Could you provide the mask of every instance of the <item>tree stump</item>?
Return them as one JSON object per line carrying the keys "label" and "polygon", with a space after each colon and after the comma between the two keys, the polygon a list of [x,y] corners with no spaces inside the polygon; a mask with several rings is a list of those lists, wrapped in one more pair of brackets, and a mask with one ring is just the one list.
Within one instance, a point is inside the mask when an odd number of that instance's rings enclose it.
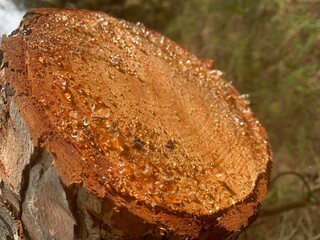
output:
{"label": "tree stump", "polygon": [[[1,47],[0,154],[1,200],[9,203],[3,208],[0,204],[0,218],[11,224],[11,228],[5,223],[0,226],[13,236],[15,231],[27,239],[233,239],[254,220],[259,206],[265,198],[272,160],[265,130],[250,110],[248,101],[240,95],[230,83],[224,80],[221,72],[213,68],[213,62],[199,59],[169,39],[144,27],[141,23],[134,24],[119,20],[102,13],[83,10],[66,10],[39,9],[28,11],[18,28],[9,37],[4,36]],[[12,218],[22,222],[23,230],[13,226]]]}

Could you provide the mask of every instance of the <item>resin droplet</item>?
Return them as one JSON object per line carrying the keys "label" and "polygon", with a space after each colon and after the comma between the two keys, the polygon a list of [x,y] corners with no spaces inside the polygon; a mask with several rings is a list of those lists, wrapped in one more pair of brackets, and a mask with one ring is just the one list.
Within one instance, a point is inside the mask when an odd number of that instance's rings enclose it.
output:
{"label": "resin droplet", "polygon": [[41,55],[38,59],[40,63],[44,63],[44,59]]}
{"label": "resin droplet", "polygon": [[93,117],[98,118],[107,118],[109,117],[111,112],[109,108],[101,108],[97,110],[93,113]]}
{"label": "resin droplet", "polygon": [[78,131],[77,130],[73,130],[71,134],[71,135],[73,138],[77,138],[78,136]]}
{"label": "resin droplet", "polygon": [[114,65],[114,66],[119,64],[120,63],[119,56],[117,55],[112,55],[109,59],[112,65]]}
{"label": "resin droplet", "polygon": [[69,116],[73,118],[73,119],[77,119],[78,115],[78,112],[76,111],[70,111],[69,114]]}
{"label": "resin droplet", "polygon": [[67,100],[70,101],[72,96],[71,93],[67,92],[64,94],[64,95]]}
{"label": "resin droplet", "polygon": [[217,78],[222,77],[223,76],[223,72],[219,70],[211,70],[210,73],[211,75]]}
{"label": "resin droplet", "polygon": [[89,126],[90,124],[90,119],[85,117],[85,118],[82,119],[84,127],[85,126]]}

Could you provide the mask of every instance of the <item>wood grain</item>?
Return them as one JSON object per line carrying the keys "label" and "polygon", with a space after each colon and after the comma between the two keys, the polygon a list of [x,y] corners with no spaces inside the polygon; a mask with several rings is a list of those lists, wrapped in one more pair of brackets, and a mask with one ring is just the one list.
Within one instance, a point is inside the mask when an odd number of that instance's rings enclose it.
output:
{"label": "wood grain", "polygon": [[223,78],[222,72],[213,68],[213,62],[199,59],[177,44],[165,37],[144,27],[141,23],[134,24],[113,18],[103,13],[80,10],[60,10],[36,9],[26,14],[19,28],[8,37],[3,38],[1,83],[2,89],[1,126],[0,154],[2,178],[10,188],[18,203],[17,209],[27,233],[31,238],[80,239],[109,239],[113,237],[128,238],[182,238],[220,239],[237,234],[251,223],[266,194],[272,160],[265,130],[250,110],[248,101],[236,91],[234,87]]}

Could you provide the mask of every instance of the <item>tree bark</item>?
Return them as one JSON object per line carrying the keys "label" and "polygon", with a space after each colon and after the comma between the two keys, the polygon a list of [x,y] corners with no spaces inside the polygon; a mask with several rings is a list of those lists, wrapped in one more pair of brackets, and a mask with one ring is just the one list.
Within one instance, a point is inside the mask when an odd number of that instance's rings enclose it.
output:
{"label": "tree bark", "polygon": [[39,9],[28,12],[18,28],[8,37],[3,37],[1,50],[0,174],[1,180],[0,228],[11,238],[44,239],[233,239],[256,218],[257,210],[266,195],[272,160],[265,130],[250,110],[248,103],[223,77],[221,72],[213,68],[213,62],[199,59],[169,39],[146,28],[140,23],[134,24],[113,18],[103,13],[80,10],[59,10]]}

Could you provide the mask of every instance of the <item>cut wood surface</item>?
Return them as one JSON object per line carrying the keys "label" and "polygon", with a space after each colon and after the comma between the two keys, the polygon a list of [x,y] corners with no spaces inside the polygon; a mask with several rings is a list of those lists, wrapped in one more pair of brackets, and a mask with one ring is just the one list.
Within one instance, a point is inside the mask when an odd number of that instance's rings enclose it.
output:
{"label": "cut wood surface", "polygon": [[2,181],[2,200],[9,202],[14,216],[22,222],[24,237],[34,239],[229,239],[236,236],[255,219],[257,210],[266,195],[272,159],[265,130],[250,110],[248,103],[223,76],[219,70],[214,69],[212,61],[199,59],[169,39],[144,27],[141,23],[134,24],[119,20],[102,13],[83,10],[67,10],[37,9],[27,13],[17,30],[7,37],[3,37],[1,49],[0,174]]}

